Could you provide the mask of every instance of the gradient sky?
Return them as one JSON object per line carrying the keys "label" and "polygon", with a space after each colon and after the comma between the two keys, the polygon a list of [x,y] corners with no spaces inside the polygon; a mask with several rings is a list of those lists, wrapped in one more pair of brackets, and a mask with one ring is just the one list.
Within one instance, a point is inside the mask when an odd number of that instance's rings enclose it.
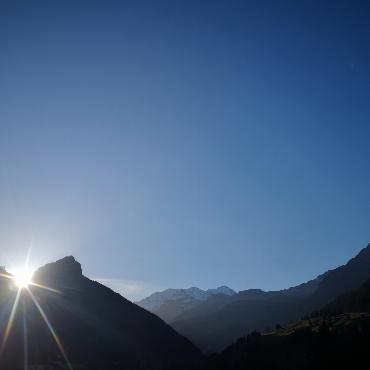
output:
{"label": "gradient sky", "polygon": [[29,246],[33,244],[31,262],[35,267],[71,253],[80,261],[87,276],[101,279],[134,300],[156,289],[197,286],[207,288],[225,284],[237,290],[249,288],[279,289],[305,281],[328,269],[343,263],[370,242],[370,1],[328,1],[200,1],[13,1],[0,1],[0,265],[14,266],[22,262]]}

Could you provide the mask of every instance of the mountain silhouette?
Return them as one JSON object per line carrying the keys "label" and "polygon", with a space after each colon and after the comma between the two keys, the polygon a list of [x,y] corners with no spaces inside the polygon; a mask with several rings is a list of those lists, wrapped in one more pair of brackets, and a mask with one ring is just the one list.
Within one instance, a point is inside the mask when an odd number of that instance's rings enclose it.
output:
{"label": "mountain silhouette", "polygon": [[282,327],[278,326],[274,329],[264,333],[253,332],[247,336],[240,338],[221,353],[210,356],[200,368],[204,370],[246,370],[268,370],[272,369],[279,370],[307,370],[311,369],[326,370],[342,370],[352,369],[357,370],[369,368],[370,360],[368,353],[370,342],[370,278],[361,287],[354,290],[337,298],[322,309],[293,324]]}
{"label": "mountain silhouette", "polygon": [[[70,256],[44,266],[34,273],[33,282],[53,289],[49,290],[36,286],[30,286],[30,292],[45,314],[64,350],[69,362],[86,369],[184,369],[190,367],[201,358],[198,349],[159,318],[136,305],[99,283],[83,276],[81,266],[74,258]],[[29,364],[49,364],[66,361],[45,321],[30,294],[24,289],[21,295],[10,335],[0,360],[0,369],[5,370],[13,370],[24,369],[23,361],[25,328]],[[0,320],[2,337],[4,341],[6,326],[16,294],[8,279],[0,278]]]}
{"label": "mountain silhouette", "polygon": [[206,300],[199,302],[178,314],[177,301],[164,301],[161,308],[157,308],[155,312],[163,312],[165,307],[167,317],[171,317],[171,308],[176,312],[172,320],[166,321],[180,333],[189,339],[206,353],[210,353],[224,349],[239,337],[256,330],[262,331],[268,327],[273,327],[278,323],[283,324],[298,320],[303,316],[323,307],[340,295],[358,287],[370,277],[370,244],[346,264],[322,274],[310,281],[284,290],[267,292],[257,289],[251,289],[240,292],[234,295],[210,295]]}
{"label": "mountain silhouette", "polygon": [[[302,369],[332,367],[328,364],[334,353],[329,343],[334,343],[334,348],[343,354],[335,364],[338,369],[342,364],[351,365],[350,358],[354,353],[350,337],[362,352],[364,341],[369,344],[370,332],[370,257],[370,244],[344,265],[329,271],[306,283],[284,290],[267,292],[257,289],[249,289],[236,293],[226,287],[206,291],[196,288],[158,292],[143,302],[163,312],[163,307],[171,308],[172,303],[176,313],[170,327],[162,319],[124,298],[103,285],[84,276],[80,264],[71,256],[41,267],[33,275],[34,284],[20,292],[16,311],[14,307],[18,290],[11,280],[0,275],[0,370],[19,370],[25,368],[25,358],[28,365],[59,366],[66,369],[113,370],[126,369],[179,370],[203,368],[210,369]],[[204,352],[222,351],[219,355],[211,356],[206,363],[198,347]],[[330,347],[326,354],[320,353],[317,342]],[[14,320],[10,331],[9,320],[12,316]],[[264,331],[263,336],[254,332]],[[2,275],[7,272],[1,268]],[[246,352],[249,360],[246,364]],[[309,317],[300,321],[303,316]]]}

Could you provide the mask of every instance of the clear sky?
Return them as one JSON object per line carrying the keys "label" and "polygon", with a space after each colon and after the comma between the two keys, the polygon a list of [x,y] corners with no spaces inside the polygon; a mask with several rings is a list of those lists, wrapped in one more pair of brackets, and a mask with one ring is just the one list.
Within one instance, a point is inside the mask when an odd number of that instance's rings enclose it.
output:
{"label": "clear sky", "polygon": [[207,288],[225,284],[237,290],[249,288],[277,289],[303,282],[328,269],[343,263],[370,242],[370,1],[276,1],[201,1],[17,1],[0,1],[0,264],[11,266],[21,263],[31,242],[33,246],[31,262],[35,267],[72,253],[83,265],[84,273],[90,277],[103,279],[130,298],[135,299],[156,289],[197,286]]}

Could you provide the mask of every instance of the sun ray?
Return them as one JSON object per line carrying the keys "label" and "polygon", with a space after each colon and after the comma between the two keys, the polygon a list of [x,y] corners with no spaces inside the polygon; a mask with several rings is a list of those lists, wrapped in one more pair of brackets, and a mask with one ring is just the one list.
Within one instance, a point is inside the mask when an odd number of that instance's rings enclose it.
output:
{"label": "sun ray", "polygon": [[31,258],[31,253],[33,245],[33,236],[32,236],[29,247],[27,253],[25,262],[25,266],[27,267],[29,266],[30,256]]}
{"label": "sun ray", "polygon": [[50,332],[60,351],[64,359],[69,370],[73,370],[73,369],[66,353],[63,346],[54,329],[52,325],[46,315],[44,311],[30,289],[28,287],[26,288],[31,297],[39,312],[46,324]]}
{"label": "sun ray", "polygon": [[17,286],[18,287],[22,289],[28,286],[32,281],[33,272],[32,270],[28,268],[29,267],[25,265],[22,267],[13,269],[10,271],[14,278],[13,280]]}
{"label": "sun ray", "polygon": [[[37,308],[40,314],[47,326],[59,350],[63,357],[68,369],[73,370],[72,366],[69,360],[65,350],[59,338],[41,306],[29,287],[32,286],[57,294],[62,294],[62,292],[58,290],[42,284],[31,281],[33,273],[29,268],[29,263],[32,245],[31,244],[27,254],[25,263],[23,267],[11,270],[12,273],[0,272],[0,278],[5,278],[13,281],[18,289],[16,295],[4,333],[3,339],[0,348],[0,356],[3,354],[10,334],[12,329],[22,291],[27,290],[33,302]],[[23,306],[23,331],[24,353],[24,369],[27,370],[28,366],[28,326],[27,322],[25,302],[23,298],[22,302]]]}
{"label": "sun ray", "polygon": [[24,351],[24,370],[27,370],[28,368],[28,328],[26,310],[26,304],[24,298],[24,296],[22,296],[23,316],[23,331]]}
{"label": "sun ray", "polygon": [[8,321],[6,327],[4,334],[4,335],[0,350],[0,356],[3,354],[9,335],[11,331],[14,319],[18,305],[20,296],[21,294],[21,289],[19,288],[16,295]]}
{"label": "sun ray", "polygon": [[[61,291],[48,286],[43,284],[37,283],[32,281],[30,276],[29,280],[25,285],[29,285],[33,286],[58,294],[62,294],[62,292]],[[17,277],[11,274],[4,273],[0,273],[0,277],[2,277],[13,281],[19,287],[17,288],[22,288],[25,286],[19,286],[23,284],[20,284],[16,283]],[[31,276],[33,274],[28,274]]]}
{"label": "sun ray", "polygon": [[1,277],[14,280],[14,277],[12,275],[3,273],[0,273],[0,277]]}
{"label": "sun ray", "polygon": [[50,287],[39,283],[31,282],[29,285],[37,287],[42,289],[47,290],[54,293],[58,294],[62,294],[62,292],[61,291]]}

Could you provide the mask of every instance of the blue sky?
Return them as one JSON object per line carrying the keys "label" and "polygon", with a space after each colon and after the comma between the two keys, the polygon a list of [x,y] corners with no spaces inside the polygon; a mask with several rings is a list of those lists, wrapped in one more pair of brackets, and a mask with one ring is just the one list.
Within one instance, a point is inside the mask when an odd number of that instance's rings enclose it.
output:
{"label": "blue sky", "polygon": [[297,284],[346,261],[370,241],[370,2],[364,1],[69,1],[2,1],[0,5],[0,264],[12,266],[21,262],[31,242],[33,246],[31,261],[35,267],[71,253],[82,263],[86,275],[108,281],[130,298],[135,299],[155,289],[196,286],[207,288],[225,284],[237,290],[249,288],[277,289]]}

